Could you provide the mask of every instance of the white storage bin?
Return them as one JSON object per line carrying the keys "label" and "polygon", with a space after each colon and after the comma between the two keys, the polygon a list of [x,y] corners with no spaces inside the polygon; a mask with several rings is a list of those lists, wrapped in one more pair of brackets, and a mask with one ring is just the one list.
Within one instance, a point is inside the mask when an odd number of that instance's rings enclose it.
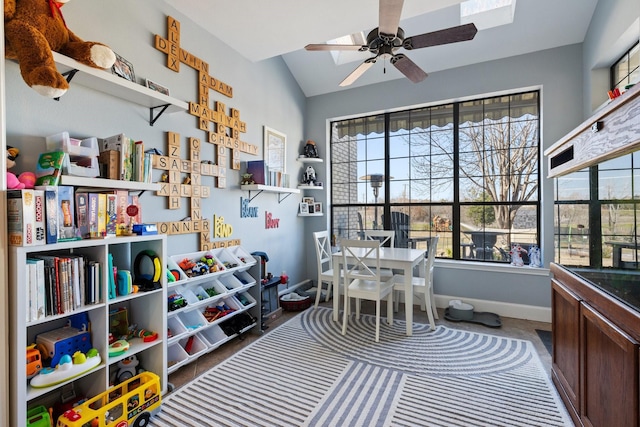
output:
{"label": "white storage bin", "polygon": [[228,340],[228,337],[217,324],[213,326],[205,329],[200,333],[205,342],[209,347],[210,350],[216,348]]}
{"label": "white storage bin", "polygon": [[[201,251],[197,252],[175,255],[171,257],[171,258],[179,269],[182,270],[186,277],[199,277],[211,273],[210,267],[215,266],[215,272],[224,270],[223,266],[213,254],[211,251]],[[192,273],[180,266],[185,259],[195,265],[193,269],[199,270],[198,269],[203,266],[202,258],[209,259],[213,257],[213,262],[204,262],[210,272],[204,274]]]}
{"label": "white storage bin", "polygon": [[240,246],[234,246],[227,249],[244,265],[249,266],[253,265],[257,262],[254,257]]}
{"label": "white storage bin", "polygon": [[178,314],[178,317],[183,324],[187,330],[195,330],[205,326],[207,323],[202,315],[199,310],[190,310],[192,311],[182,312]]}
{"label": "white storage bin", "polygon": [[250,287],[255,284],[255,280],[248,272],[244,271],[238,271],[234,273],[234,276],[242,283],[243,287]]}
{"label": "white storage bin", "polygon": [[99,166],[97,157],[70,157],[68,154],[63,161],[63,173],[66,175],[85,177],[96,177],[100,175]]}
{"label": "white storage bin", "polygon": [[176,261],[171,258],[167,258],[167,268],[170,272],[174,271],[178,273],[178,277],[175,282],[169,282],[168,285],[171,286],[175,286],[182,282],[183,281],[184,281],[189,278],[188,277],[177,264]]}
{"label": "white storage bin", "polygon": [[187,362],[189,356],[184,349],[179,343],[171,345],[167,348],[167,366],[169,371],[173,371]]}
{"label": "white storage bin", "polygon": [[[227,295],[227,290],[225,286],[217,279],[213,279],[213,280],[200,286],[205,293],[211,300],[206,301],[215,301],[224,297]],[[209,293],[207,291],[210,289],[215,290],[216,294],[209,296]]]}
{"label": "white storage bin", "polygon": [[93,137],[81,140],[70,138],[69,134],[67,131],[46,137],[46,146],[48,151],[62,151],[68,154],[72,157],[76,156],[81,157],[88,157],[97,158],[99,155],[99,150],[97,138]]}
{"label": "white storage bin", "polygon": [[226,248],[219,248],[212,250],[213,255],[218,261],[222,263],[226,270],[237,268],[241,266],[241,262]]}
{"label": "white storage bin", "polygon": [[228,274],[220,277],[218,279],[225,287],[228,293],[235,293],[240,291],[244,289],[242,282],[232,274]]}
{"label": "white storage bin", "polygon": [[194,359],[198,357],[207,350],[207,347],[203,341],[198,335],[197,333],[186,338],[181,339],[179,342],[180,345],[188,355],[190,359]]}
{"label": "white storage bin", "polygon": [[167,318],[167,323],[168,331],[170,331],[171,336],[167,336],[169,341],[178,339],[179,337],[187,332],[187,329],[177,316]]}
{"label": "white storage bin", "polygon": [[238,292],[234,297],[240,305],[242,308],[246,309],[251,307],[255,305],[256,304],[256,300],[247,292]]}

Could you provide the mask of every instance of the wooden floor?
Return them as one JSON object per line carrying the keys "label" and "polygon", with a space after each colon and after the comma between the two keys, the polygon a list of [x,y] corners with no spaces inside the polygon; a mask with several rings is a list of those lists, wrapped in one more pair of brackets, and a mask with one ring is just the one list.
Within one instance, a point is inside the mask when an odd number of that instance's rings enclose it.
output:
{"label": "wooden floor", "polygon": [[[444,319],[443,310],[439,309],[439,320],[435,320],[437,325],[441,324],[451,328],[461,329],[496,335],[528,340],[533,343],[547,372],[550,372],[551,364],[551,356],[537,334],[536,329],[551,331],[551,323],[508,318],[501,318],[503,325],[499,328],[492,328],[476,324],[464,322],[451,322]],[[242,339],[237,338],[225,344],[219,348],[180,368],[169,375],[169,382],[174,389],[178,388],[206,372],[214,366],[229,357],[242,348],[262,336],[256,333],[246,334]],[[265,333],[269,332],[299,313],[283,311],[281,316],[270,324]],[[427,315],[416,306],[414,312],[414,322],[421,323],[428,323]],[[369,306],[367,301],[363,301],[362,313],[373,313],[373,305]],[[404,320],[403,307],[401,306],[399,311],[394,318]],[[327,307],[331,307],[331,302],[321,304]],[[382,313],[386,312],[383,306]],[[314,310],[313,306],[308,310]]]}

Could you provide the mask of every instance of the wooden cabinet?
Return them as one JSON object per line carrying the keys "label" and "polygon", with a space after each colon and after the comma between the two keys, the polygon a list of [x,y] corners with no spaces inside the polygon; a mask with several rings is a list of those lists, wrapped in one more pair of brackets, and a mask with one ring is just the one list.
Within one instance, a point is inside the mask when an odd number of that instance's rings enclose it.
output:
{"label": "wooden cabinet", "polygon": [[639,426],[640,379],[639,360],[640,313],[559,265],[551,263],[551,270],[554,275],[552,285],[553,349],[552,378],[576,425],[598,427],[621,426]]}

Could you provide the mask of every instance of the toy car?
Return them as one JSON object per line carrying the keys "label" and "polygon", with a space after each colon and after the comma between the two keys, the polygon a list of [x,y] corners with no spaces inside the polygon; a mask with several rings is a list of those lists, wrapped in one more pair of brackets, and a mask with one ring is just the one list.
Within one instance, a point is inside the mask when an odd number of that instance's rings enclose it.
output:
{"label": "toy car", "polygon": [[168,297],[168,307],[169,311],[173,311],[184,307],[187,306],[187,302],[181,294],[172,294],[172,295]]}
{"label": "toy car", "polygon": [[27,346],[26,353],[26,360],[27,364],[26,366],[27,374],[27,378],[31,378],[37,374],[42,368],[41,354],[39,350],[36,348],[36,344],[32,344]]}

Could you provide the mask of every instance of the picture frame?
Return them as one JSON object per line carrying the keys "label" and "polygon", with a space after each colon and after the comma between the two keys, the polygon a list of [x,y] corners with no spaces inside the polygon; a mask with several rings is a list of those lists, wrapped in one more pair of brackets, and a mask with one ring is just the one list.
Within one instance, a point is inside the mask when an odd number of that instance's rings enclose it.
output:
{"label": "picture frame", "polygon": [[146,87],[150,89],[158,92],[168,96],[170,95],[169,90],[169,89],[164,86],[157,83],[149,79],[146,79]]}
{"label": "picture frame", "polygon": [[116,60],[112,67],[112,73],[120,77],[132,82],[136,82],[134,69],[132,63],[127,60],[119,54],[115,53]]}
{"label": "picture frame", "polygon": [[270,172],[277,172],[286,173],[286,140],[287,138],[285,134],[269,127],[264,126],[264,157],[266,166],[268,167]]}
{"label": "picture frame", "polygon": [[309,212],[309,204],[304,202],[301,202],[299,205],[299,209],[301,214],[308,214]]}
{"label": "picture frame", "polygon": [[308,212],[309,214],[313,214],[315,213],[314,204],[310,204],[309,206],[308,204]]}
{"label": "picture frame", "polygon": [[306,203],[310,204],[310,205],[315,203],[315,201],[313,197],[303,197],[302,201]]}
{"label": "picture frame", "polygon": [[317,213],[322,213],[322,203],[320,202],[315,202],[314,205],[314,212]]}

